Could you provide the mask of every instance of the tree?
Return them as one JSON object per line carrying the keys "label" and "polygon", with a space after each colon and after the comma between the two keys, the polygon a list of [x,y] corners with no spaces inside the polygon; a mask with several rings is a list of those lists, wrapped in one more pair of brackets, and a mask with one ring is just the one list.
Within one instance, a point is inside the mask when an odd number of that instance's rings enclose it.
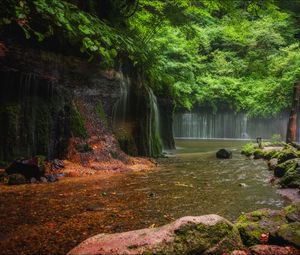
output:
{"label": "tree", "polygon": [[289,143],[296,141],[297,129],[297,119],[299,107],[300,88],[300,81],[297,81],[294,86],[294,92],[293,97],[292,108],[290,114],[288,123],[287,132],[286,142]]}

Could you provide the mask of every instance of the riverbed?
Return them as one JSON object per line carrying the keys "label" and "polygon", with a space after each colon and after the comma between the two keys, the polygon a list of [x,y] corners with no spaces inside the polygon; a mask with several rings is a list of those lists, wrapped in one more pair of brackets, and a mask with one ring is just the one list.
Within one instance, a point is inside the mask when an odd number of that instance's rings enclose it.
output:
{"label": "riverbed", "polygon": [[[266,207],[275,209],[282,208],[285,204],[284,199],[276,193],[276,188],[269,183],[272,173],[267,170],[266,162],[259,160],[249,160],[240,154],[240,148],[247,141],[205,140],[176,140],[177,150],[169,152],[170,157],[159,159],[157,167],[151,171],[147,171],[97,175],[79,178],[65,178],[56,183],[13,186],[0,186],[0,254],[64,254],[72,248],[87,238],[99,233],[113,233],[162,225],[182,216],[215,213],[234,221],[240,213]],[[216,159],[215,154],[219,148],[230,148],[233,152],[233,159],[223,160]]]}

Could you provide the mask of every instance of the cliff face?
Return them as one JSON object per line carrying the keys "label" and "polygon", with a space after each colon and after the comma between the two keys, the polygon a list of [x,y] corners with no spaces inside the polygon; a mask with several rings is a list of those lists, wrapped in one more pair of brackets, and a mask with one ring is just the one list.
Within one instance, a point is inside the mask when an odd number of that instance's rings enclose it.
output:
{"label": "cliff face", "polygon": [[[134,72],[109,70],[102,70],[98,65],[77,57],[65,56],[40,50],[22,47],[16,44],[10,45],[6,43],[5,48],[0,55],[0,75],[2,83],[0,89],[0,161],[9,161],[19,157],[28,157],[34,155],[45,155],[49,158],[59,158],[66,157],[80,159],[83,153],[98,160],[105,160],[112,157],[127,161],[126,156],[119,147],[131,155],[158,156],[161,152],[160,136],[157,126],[156,107],[151,90],[145,85],[141,76]],[[101,149],[101,153],[94,152]]]}

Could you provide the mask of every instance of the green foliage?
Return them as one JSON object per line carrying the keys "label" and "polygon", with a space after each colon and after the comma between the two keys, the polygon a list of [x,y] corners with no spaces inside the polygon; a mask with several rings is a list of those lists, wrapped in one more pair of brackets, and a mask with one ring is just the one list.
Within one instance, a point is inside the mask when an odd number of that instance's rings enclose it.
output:
{"label": "green foliage", "polygon": [[[240,1],[196,1],[189,5],[186,1],[176,1],[172,3],[159,1],[142,1],[142,5],[134,19],[130,20],[131,29],[134,31],[146,48],[146,69],[150,84],[157,94],[171,94],[179,105],[189,109],[196,105],[207,105],[215,109],[225,105],[236,111],[248,111],[249,115],[258,116],[267,116],[274,115],[290,105],[293,84],[299,77],[300,72],[299,67],[300,56],[299,45],[295,37],[297,30],[293,22],[292,15],[281,10],[276,6],[266,1],[264,6],[259,6],[258,1],[250,1],[246,7]],[[172,9],[173,15],[167,11]],[[173,16],[178,18],[175,23]]]}
{"label": "green foliage", "polygon": [[26,38],[35,37],[38,41],[42,41],[46,38],[54,36],[66,41],[70,44],[80,48],[80,52],[87,54],[92,59],[100,56],[101,62],[104,66],[112,66],[114,60],[118,53],[124,52],[131,53],[134,51],[134,45],[131,39],[118,30],[91,14],[81,10],[74,4],[61,0],[36,0],[32,1],[26,0],[18,1],[8,1],[8,11],[5,12],[1,23],[1,25],[15,23],[24,31]]}
{"label": "green foliage", "polygon": [[91,60],[98,61],[105,67],[113,66],[116,59],[122,56],[129,58],[137,69],[145,74],[148,83],[157,94],[173,97],[178,106],[190,109],[197,105],[208,106],[215,110],[224,106],[237,111],[247,111],[249,115],[262,116],[274,115],[290,106],[293,83],[300,78],[300,45],[296,36],[299,30],[294,20],[300,17],[292,11],[300,9],[300,3],[288,4],[283,1],[275,1],[207,0],[198,0],[194,1],[184,0],[165,1],[159,0],[106,0],[100,1],[90,0],[86,1],[74,0],[4,0],[5,9],[0,7],[0,28],[16,25],[23,30],[26,38],[35,38],[41,42],[51,38],[57,38],[61,44],[75,48]]}

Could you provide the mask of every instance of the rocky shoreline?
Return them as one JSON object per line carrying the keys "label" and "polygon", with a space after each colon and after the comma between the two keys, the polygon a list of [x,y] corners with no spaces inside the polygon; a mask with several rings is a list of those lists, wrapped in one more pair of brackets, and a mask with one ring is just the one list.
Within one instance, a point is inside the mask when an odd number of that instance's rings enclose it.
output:
{"label": "rocky shoreline", "polygon": [[235,224],[230,223],[229,221],[217,215],[209,215],[193,217],[184,217],[164,226],[156,228],[150,228],[121,233],[111,234],[100,234],[92,237],[84,241],[69,252],[68,255],[118,255],[163,254],[167,255],[176,254],[187,255],[191,254],[254,255],[295,255],[300,254],[300,203],[295,203],[281,210],[262,209],[241,215]]}

